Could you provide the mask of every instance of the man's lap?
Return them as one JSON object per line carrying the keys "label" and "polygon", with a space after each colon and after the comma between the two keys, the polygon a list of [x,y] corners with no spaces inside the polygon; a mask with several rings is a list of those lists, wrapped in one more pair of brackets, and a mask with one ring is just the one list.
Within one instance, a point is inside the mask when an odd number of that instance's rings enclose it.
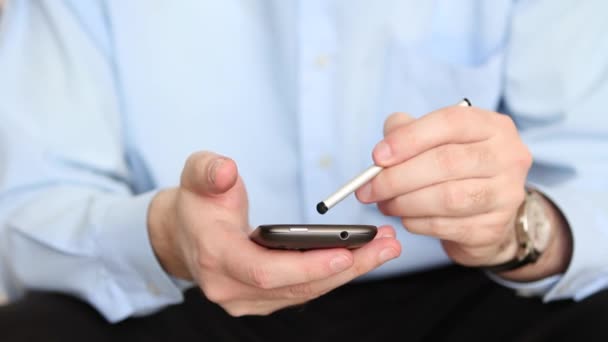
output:
{"label": "man's lap", "polygon": [[198,290],[187,291],[185,302],[165,309],[151,316],[130,319],[115,325],[108,324],[88,305],[67,296],[47,293],[31,293],[19,302],[0,308],[0,339],[8,341],[34,340],[57,341],[85,340],[90,341],[171,341],[191,339],[210,341],[333,341],[347,339],[358,341],[376,341],[387,338],[410,341],[427,340],[504,340],[508,341],[563,340],[608,340],[608,326],[604,322],[608,316],[608,291],[603,291],[579,303],[564,301],[543,304],[539,298],[521,298],[487,279],[483,273],[454,266],[423,273],[378,281],[351,284],[338,289],[314,301],[299,307],[286,309],[266,317],[252,316],[236,318],[230,317],[218,306],[207,301]]}

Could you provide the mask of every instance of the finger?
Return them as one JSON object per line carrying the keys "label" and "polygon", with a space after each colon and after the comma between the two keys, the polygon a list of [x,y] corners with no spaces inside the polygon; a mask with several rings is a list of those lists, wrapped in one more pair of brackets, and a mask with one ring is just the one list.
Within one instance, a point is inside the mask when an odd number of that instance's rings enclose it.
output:
{"label": "finger", "polygon": [[477,108],[456,106],[452,106],[431,113],[413,122],[398,128],[393,131],[377,144],[373,151],[373,157],[376,165],[387,167],[402,162],[436,146],[453,143],[470,143],[485,140],[496,134],[508,129],[515,130],[515,126],[509,117],[505,115],[500,115]]}
{"label": "finger", "polygon": [[385,120],[384,125],[383,132],[385,136],[390,133],[396,129],[416,120],[408,114],[400,112],[397,112],[392,114]]}
{"label": "finger", "polygon": [[414,217],[447,216],[451,217],[468,216],[485,213],[500,206],[503,202],[510,201],[512,194],[506,190],[500,194],[497,189],[505,188],[495,178],[479,178],[445,182],[424,188],[378,203],[378,207],[382,213],[389,216]]}
{"label": "finger", "polygon": [[379,227],[376,235],[374,239],[387,238],[394,238],[396,237],[396,233],[393,227],[391,226],[386,225],[384,226]]}
{"label": "finger", "polygon": [[504,241],[508,233],[508,229],[511,219],[507,213],[503,212],[494,212],[466,217],[406,217],[402,219],[402,223],[407,230],[415,234],[430,236],[443,240],[451,241],[468,246],[479,246],[495,244],[496,242]]}
{"label": "finger", "polygon": [[490,143],[486,141],[470,144],[449,144],[436,147],[394,166],[385,169],[366,185],[358,189],[356,193],[359,200],[365,203],[379,202],[429,186],[449,181],[471,178],[484,178],[493,176],[500,171],[504,164],[493,151]]}
{"label": "finger", "polygon": [[[395,229],[388,225],[378,227],[378,231],[374,239],[362,247],[353,252],[354,264],[344,272],[342,272],[320,281],[326,281],[326,284],[338,284],[337,280],[332,281],[329,279],[352,279],[369,271],[387,261],[398,256],[401,252],[401,245],[395,238],[396,236]],[[272,293],[275,298],[284,298],[287,290],[287,298],[298,299],[302,298],[307,294],[317,296],[324,293],[317,291],[323,287],[319,286],[313,286],[314,283],[318,283],[319,281],[302,283],[277,289]]]}
{"label": "finger", "polygon": [[215,195],[224,193],[229,190],[236,184],[238,177],[238,170],[236,164],[230,159],[211,152],[196,152],[190,156],[186,162],[181,177],[181,185],[185,188],[200,195]]}
{"label": "finger", "polygon": [[222,257],[224,269],[236,279],[246,284],[263,289],[270,289],[323,279],[344,271],[353,265],[353,257],[352,252],[344,248],[340,248],[299,251],[273,250],[262,247],[248,240],[244,240],[240,242],[235,242],[233,247]]}
{"label": "finger", "polygon": [[387,262],[398,257],[401,253],[401,245],[398,240],[391,236],[394,232],[393,228],[389,227],[392,233],[388,233],[388,230],[381,229],[378,233],[379,237],[353,252],[354,260],[354,265],[344,272],[335,275],[329,278],[321,280],[308,284],[300,284],[280,289],[282,296],[296,300],[307,297],[317,297],[326,293],[364,274],[369,272]]}
{"label": "finger", "polygon": [[[201,289],[205,296],[208,300],[219,305],[228,313],[233,316],[254,315],[262,315],[269,314],[279,309],[302,303],[308,300],[303,298],[298,300],[291,299],[286,299],[284,295],[279,295],[279,291],[271,289],[262,289],[236,281],[234,279],[217,274],[213,276],[213,281],[200,283]],[[208,273],[205,278],[209,277]]]}
{"label": "finger", "polygon": [[[254,244],[249,243],[235,249],[244,251],[240,253],[234,253],[224,258],[228,271],[241,281],[257,288],[270,289],[311,282],[331,277],[348,269],[353,266],[353,252],[342,248],[312,250],[303,252],[298,251],[270,250]],[[396,234],[393,228],[389,226],[383,226],[378,229],[375,239],[384,238],[394,238]]]}
{"label": "finger", "polygon": [[318,296],[326,293],[358,277],[371,271],[385,263],[398,257],[401,253],[401,246],[398,240],[393,237],[384,237],[375,239],[364,246],[354,251],[354,265],[346,271],[324,280],[317,281],[311,284],[303,284],[285,289],[288,295],[297,298],[307,294],[312,294]]}
{"label": "finger", "polygon": [[327,278],[315,281],[298,283],[292,285],[264,291],[257,291],[256,298],[263,298],[267,300],[273,300],[278,307],[282,307],[300,304],[324,294],[337,287],[361,275],[398,256],[401,252],[401,247],[399,243],[395,238],[395,232],[393,228],[389,226],[379,227],[378,233],[372,241],[355,251],[353,254],[355,261],[352,267],[345,271]]}

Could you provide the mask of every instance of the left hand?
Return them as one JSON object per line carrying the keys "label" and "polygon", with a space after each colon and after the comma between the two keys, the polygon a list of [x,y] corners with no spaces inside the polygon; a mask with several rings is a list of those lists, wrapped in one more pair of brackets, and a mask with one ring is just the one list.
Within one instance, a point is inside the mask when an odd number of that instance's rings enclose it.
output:
{"label": "left hand", "polygon": [[374,148],[373,157],[376,165],[383,166],[384,170],[369,183],[358,190],[356,194],[359,200],[366,203],[377,202],[379,210],[386,215],[400,217],[404,226],[411,232],[439,238],[448,255],[457,263],[468,266],[495,265],[514,258],[517,249],[514,232],[515,217],[525,195],[525,181],[532,162],[531,154],[520,138],[513,122],[508,116],[474,107],[451,106],[431,113],[416,120],[402,113],[393,114],[385,122],[384,139]]}

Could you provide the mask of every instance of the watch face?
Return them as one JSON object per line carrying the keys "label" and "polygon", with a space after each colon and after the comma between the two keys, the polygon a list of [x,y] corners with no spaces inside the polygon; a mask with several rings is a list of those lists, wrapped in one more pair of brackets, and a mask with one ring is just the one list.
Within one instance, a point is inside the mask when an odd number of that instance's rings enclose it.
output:
{"label": "watch face", "polygon": [[547,247],[551,236],[551,225],[547,216],[545,213],[539,194],[533,193],[530,197],[529,203],[527,209],[527,217],[530,237],[536,250],[543,252]]}

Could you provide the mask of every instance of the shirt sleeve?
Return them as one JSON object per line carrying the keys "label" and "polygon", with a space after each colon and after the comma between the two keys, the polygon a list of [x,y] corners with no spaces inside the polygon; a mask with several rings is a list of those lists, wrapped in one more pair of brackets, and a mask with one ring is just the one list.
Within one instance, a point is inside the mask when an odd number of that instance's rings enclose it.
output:
{"label": "shirt sleeve", "polygon": [[129,148],[125,141],[116,76],[109,47],[111,40],[105,29],[103,2],[11,1],[6,9],[0,32],[0,200],[0,282],[12,300],[30,288],[68,293],[87,301],[109,320],[114,322],[133,315],[143,315],[183,299],[179,284],[166,274],[159,264],[150,245],[147,229],[147,209],[154,192],[142,192],[135,185],[144,175],[130,161],[136,151]]}
{"label": "shirt sleeve", "polygon": [[505,73],[505,106],[519,127],[523,139],[535,158],[527,181],[552,200],[563,213],[569,224],[573,238],[573,254],[569,266],[564,274],[527,284],[501,281],[505,285],[518,289],[520,293],[543,295],[545,301],[568,298],[580,300],[608,286],[608,176],[608,119],[606,103],[608,96],[608,22],[604,14],[608,12],[608,2],[597,0],[590,1],[562,0],[542,0],[538,1],[519,1],[514,12]]}

